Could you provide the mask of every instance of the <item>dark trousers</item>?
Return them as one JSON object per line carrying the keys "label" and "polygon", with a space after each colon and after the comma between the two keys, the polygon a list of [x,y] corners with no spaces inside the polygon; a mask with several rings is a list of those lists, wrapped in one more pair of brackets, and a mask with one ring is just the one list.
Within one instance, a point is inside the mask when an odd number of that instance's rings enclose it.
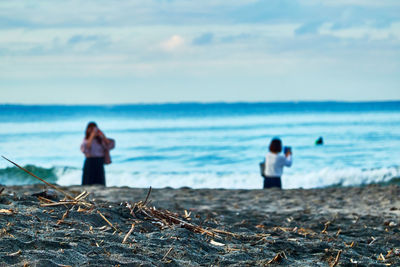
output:
{"label": "dark trousers", "polygon": [[272,188],[274,187],[282,189],[281,181],[281,177],[276,177],[264,176],[264,189],[268,188]]}
{"label": "dark trousers", "polygon": [[105,185],[105,180],[104,161],[104,157],[90,157],[85,159],[83,170],[82,181],[82,185],[89,185],[98,184],[106,186]]}

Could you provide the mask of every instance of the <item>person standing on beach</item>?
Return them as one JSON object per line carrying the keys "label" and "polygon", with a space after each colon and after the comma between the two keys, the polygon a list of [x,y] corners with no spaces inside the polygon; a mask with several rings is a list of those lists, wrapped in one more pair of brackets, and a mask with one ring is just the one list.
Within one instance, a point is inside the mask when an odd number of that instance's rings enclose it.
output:
{"label": "person standing on beach", "polygon": [[273,187],[282,188],[281,181],[281,174],[282,176],[284,166],[290,167],[292,164],[292,153],[290,149],[286,150],[285,155],[279,154],[282,150],[282,143],[280,139],[274,138],[271,142],[269,146],[269,151],[265,157],[265,168],[263,173],[264,181],[264,189]]}
{"label": "person standing on beach", "polygon": [[109,151],[115,147],[115,141],[112,139],[108,139],[104,134],[97,126],[95,122],[89,122],[86,129],[85,137],[81,146],[81,150],[84,154],[86,158],[84,162],[82,180],[82,185],[91,185],[96,184],[105,185],[105,177],[104,164],[108,164],[112,162],[109,156]]}

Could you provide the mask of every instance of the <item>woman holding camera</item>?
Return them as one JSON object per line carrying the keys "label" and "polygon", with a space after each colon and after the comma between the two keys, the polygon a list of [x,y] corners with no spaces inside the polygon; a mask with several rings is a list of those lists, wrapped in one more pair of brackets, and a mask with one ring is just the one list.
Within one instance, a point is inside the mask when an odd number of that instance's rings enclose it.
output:
{"label": "woman holding camera", "polygon": [[86,129],[85,137],[81,146],[81,150],[85,155],[86,158],[84,163],[82,181],[82,185],[89,185],[96,184],[105,185],[105,177],[104,164],[112,163],[109,156],[109,150],[113,149],[115,145],[114,140],[106,138],[104,134],[97,126],[95,122],[89,122]]}
{"label": "woman holding camera", "polygon": [[264,184],[263,188],[271,188],[273,187],[282,188],[281,181],[281,174],[282,176],[284,166],[290,167],[292,164],[292,153],[289,148],[285,150],[285,155],[279,154],[282,150],[282,143],[280,139],[274,138],[271,142],[269,148],[269,152],[265,157],[265,168],[263,172]]}

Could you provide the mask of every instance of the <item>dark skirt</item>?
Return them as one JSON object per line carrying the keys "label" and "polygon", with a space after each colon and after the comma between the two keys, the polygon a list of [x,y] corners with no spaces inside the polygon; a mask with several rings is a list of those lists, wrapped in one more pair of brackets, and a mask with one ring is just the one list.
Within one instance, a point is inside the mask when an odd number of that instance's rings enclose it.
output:
{"label": "dark skirt", "polygon": [[90,157],[85,159],[83,170],[82,181],[82,185],[90,185],[97,184],[106,186],[105,185],[105,180],[104,161],[104,157]]}
{"label": "dark skirt", "polygon": [[274,188],[274,187],[282,189],[281,182],[281,177],[274,177],[264,176],[264,189],[269,188]]}

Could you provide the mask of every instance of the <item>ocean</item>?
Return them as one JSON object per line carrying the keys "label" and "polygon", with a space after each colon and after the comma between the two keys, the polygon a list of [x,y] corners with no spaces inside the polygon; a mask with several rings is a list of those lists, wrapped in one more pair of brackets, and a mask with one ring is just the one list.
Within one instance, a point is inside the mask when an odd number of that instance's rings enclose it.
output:
{"label": "ocean", "polygon": [[[61,185],[80,185],[84,155],[79,151],[86,125],[90,121],[95,121],[107,136],[116,140],[116,147],[111,153],[113,164],[105,166],[107,186],[152,187],[156,188],[171,187],[256,189],[262,187],[259,164],[266,154],[271,137],[280,137],[284,146],[292,146],[293,164],[291,168],[286,168],[282,177],[283,188],[316,188],[334,186],[347,186],[398,182],[400,175],[400,101],[385,102],[301,102],[269,103],[193,103],[81,106],[45,105],[0,105],[0,154],[20,164],[46,180]],[[0,157],[0,185],[19,185],[39,182]],[[315,140],[322,135],[325,145],[315,146]]]}

